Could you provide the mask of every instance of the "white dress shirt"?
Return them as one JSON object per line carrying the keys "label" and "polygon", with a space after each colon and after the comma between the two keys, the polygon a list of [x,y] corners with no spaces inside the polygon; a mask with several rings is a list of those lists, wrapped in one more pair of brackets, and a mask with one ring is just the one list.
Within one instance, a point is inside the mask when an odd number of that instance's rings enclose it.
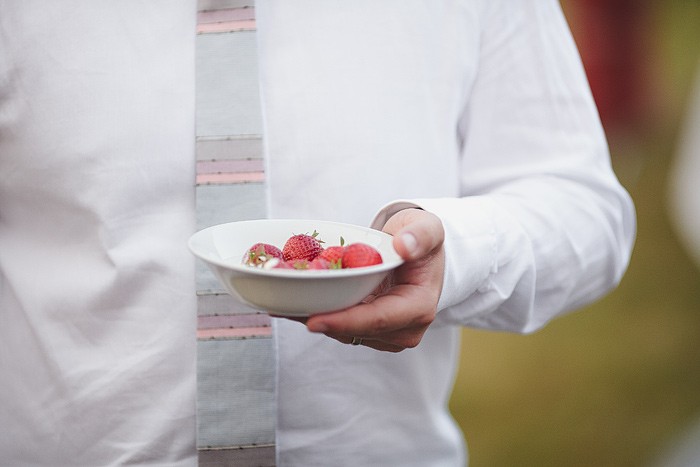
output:
{"label": "white dress shirt", "polygon": [[412,204],[437,214],[445,225],[446,272],[437,318],[417,348],[394,355],[342,344],[287,320],[275,320],[278,355],[278,461],[280,466],[370,465],[375,466],[456,466],[466,464],[465,444],[447,408],[459,353],[460,326],[528,333],[539,329],[551,319],[601,297],[617,284],[627,266],[635,233],[635,216],[632,202],[611,169],[606,142],[577,51],[558,3],[554,0],[460,0],[312,1],[260,0],[257,9],[270,216],[300,217],[370,224],[380,227],[390,213]]}
{"label": "white dress shirt", "polygon": [[[285,320],[276,320],[279,466],[349,465],[454,466],[466,463],[465,443],[447,408],[458,356],[461,325],[530,333],[558,315],[596,299],[616,285],[626,266],[634,237],[633,205],[611,171],[605,141],[579,60],[555,0],[352,1],[260,0],[258,10],[270,212],[273,217],[321,218],[380,226],[387,215],[404,206],[420,206],[439,215],[446,227],[447,270],[437,318],[418,348],[395,355],[344,345]],[[0,375],[0,422],[0,464],[46,466],[69,465],[195,465],[195,307],[193,259],[184,246],[194,224],[194,80],[194,2],[103,2],[18,0],[3,5],[0,17]]]}
{"label": "white dress shirt", "polygon": [[195,2],[163,0],[144,2],[4,0],[0,9],[0,380],[0,466],[84,467],[138,465],[173,467],[197,466],[195,408],[196,374],[196,306],[194,288],[194,261],[185,244],[194,227],[194,78]]}

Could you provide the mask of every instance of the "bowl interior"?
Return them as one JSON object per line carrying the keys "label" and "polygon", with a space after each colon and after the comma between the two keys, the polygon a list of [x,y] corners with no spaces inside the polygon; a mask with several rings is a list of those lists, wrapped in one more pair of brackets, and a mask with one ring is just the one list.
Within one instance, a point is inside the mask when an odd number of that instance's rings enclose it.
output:
{"label": "bowl interior", "polygon": [[[190,238],[189,247],[194,254],[206,262],[232,269],[245,273],[259,275],[282,276],[292,274],[299,277],[314,278],[330,275],[334,277],[363,274],[371,271],[390,270],[401,264],[402,260],[393,248],[391,235],[376,230],[360,226],[327,221],[286,219],[264,219],[227,223],[210,227],[196,233]],[[277,246],[281,249],[288,238],[296,234],[306,233],[310,234],[315,231],[319,232],[318,238],[323,241],[325,247],[340,244],[340,237],[344,239],[346,245],[358,242],[366,243],[376,248],[382,256],[383,264],[365,268],[317,271],[301,271],[277,269],[267,270],[252,267],[242,264],[242,259],[251,246],[259,242],[269,243]]]}

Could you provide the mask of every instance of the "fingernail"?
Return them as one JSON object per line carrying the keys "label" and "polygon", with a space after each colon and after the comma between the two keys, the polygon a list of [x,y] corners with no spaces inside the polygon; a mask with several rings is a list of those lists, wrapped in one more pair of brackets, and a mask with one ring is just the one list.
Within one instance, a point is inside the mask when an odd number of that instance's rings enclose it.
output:
{"label": "fingernail", "polygon": [[326,324],[322,323],[319,323],[313,322],[308,325],[307,324],[307,328],[310,332],[319,333],[324,333],[328,331],[328,328]]}
{"label": "fingernail", "polygon": [[416,237],[410,232],[406,232],[401,234],[401,240],[404,246],[411,257],[413,257],[416,251],[418,245]]}

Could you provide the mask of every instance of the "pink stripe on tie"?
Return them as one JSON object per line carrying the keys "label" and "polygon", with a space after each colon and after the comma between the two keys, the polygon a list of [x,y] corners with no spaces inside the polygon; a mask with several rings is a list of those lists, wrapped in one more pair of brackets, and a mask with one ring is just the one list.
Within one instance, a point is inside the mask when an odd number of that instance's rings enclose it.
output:
{"label": "pink stripe on tie", "polygon": [[220,339],[237,339],[259,337],[268,337],[272,335],[271,320],[270,316],[264,313],[256,314],[226,315],[204,315],[198,317],[198,324],[197,337],[199,340]]}
{"label": "pink stripe on tie", "polygon": [[256,29],[255,14],[255,8],[239,8],[209,11],[205,11],[198,13],[197,22],[197,34],[243,31],[253,31]]}
{"label": "pink stripe on tie", "polygon": [[263,161],[259,159],[247,159],[243,160],[227,160],[201,161],[197,162],[197,172],[196,183],[199,185],[223,184],[259,183],[265,181],[265,176],[263,168]]}

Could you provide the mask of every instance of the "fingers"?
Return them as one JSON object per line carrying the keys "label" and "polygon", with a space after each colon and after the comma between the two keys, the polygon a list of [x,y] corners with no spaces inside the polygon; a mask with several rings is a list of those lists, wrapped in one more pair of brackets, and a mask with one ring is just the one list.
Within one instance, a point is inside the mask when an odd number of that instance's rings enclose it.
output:
{"label": "fingers", "polygon": [[441,220],[432,213],[418,209],[407,209],[398,212],[388,220],[383,230],[394,236],[394,247],[401,257],[407,260],[414,260],[423,257],[442,245],[444,241],[444,231]]}
{"label": "fingers", "polygon": [[358,305],[341,311],[310,316],[306,323],[308,331],[322,333],[345,344],[352,344],[354,339],[362,338],[361,345],[383,351],[396,352],[417,346],[435,317],[442,284],[444,268],[444,231],[441,220],[433,214],[419,209],[406,209],[395,214],[387,222],[383,230],[394,236],[394,248],[406,261],[370,296]]}
{"label": "fingers", "polygon": [[[398,345],[388,343],[378,340],[366,338],[363,338],[360,344],[355,344],[375,349],[381,351],[396,353],[406,350],[406,348]],[[349,338],[341,336],[337,337],[332,336],[328,336],[344,344],[351,344],[353,338]]]}
{"label": "fingers", "polygon": [[363,304],[338,312],[312,316],[307,321],[307,328],[312,332],[321,332],[344,343],[350,343],[353,337],[364,337],[363,345],[381,350],[396,351],[414,347],[419,343],[425,331],[436,315],[434,305],[427,303],[416,286],[396,286],[386,294],[378,297],[370,303]]}
{"label": "fingers", "polygon": [[306,324],[308,318],[306,317],[287,316],[285,315],[277,315],[269,312],[269,316],[273,318],[281,318],[286,319],[304,324]]}

